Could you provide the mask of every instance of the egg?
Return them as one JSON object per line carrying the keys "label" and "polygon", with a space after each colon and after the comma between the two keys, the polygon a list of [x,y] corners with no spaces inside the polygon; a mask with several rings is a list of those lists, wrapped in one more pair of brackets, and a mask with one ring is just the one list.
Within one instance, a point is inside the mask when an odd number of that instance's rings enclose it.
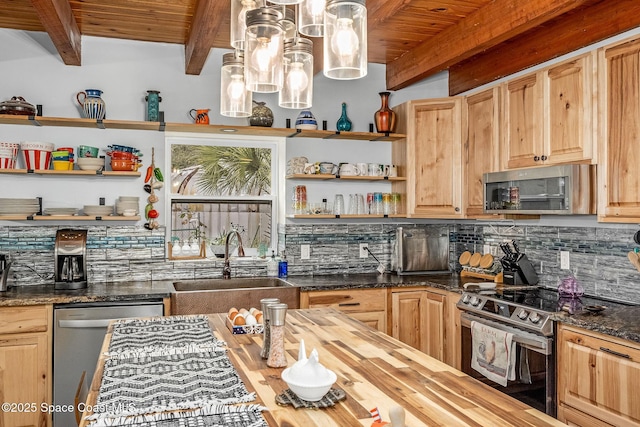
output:
{"label": "egg", "polygon": [[248,314],[245,319],[247,325],[252,326],[257,324],[258,323],[256,319],[252,314]]}
{"label": "egg", "polygon": [[238,309],[234,307],[233,307],[229,309],[228,314],[229,319],[234,319],[236,314],[238,314]]}
{"label": "egg", "polygon": [[260,311],[257,308],[253,307],[251,307],[249,311],[249,313],[255,316],[256,312]]}
{"label": "egg", "polygon": [[244,309],[246,308],[241,308],[239,311],[239,312],[242,316],[246,318],[247,314],[249,314],[248,310]]}
{"label": "egg", "polygon": [[259,314],[255,315],[255,320],[256,318],[257,323],[262,324],[263,322],[263,314],[261,313],[257,313]]}
{"label": "egg", "polygon": [[240,314],[239,314],[237,315],[236,315],[233,321],[233,324],[237,326],[244,325],[246,324],[245,318]]}

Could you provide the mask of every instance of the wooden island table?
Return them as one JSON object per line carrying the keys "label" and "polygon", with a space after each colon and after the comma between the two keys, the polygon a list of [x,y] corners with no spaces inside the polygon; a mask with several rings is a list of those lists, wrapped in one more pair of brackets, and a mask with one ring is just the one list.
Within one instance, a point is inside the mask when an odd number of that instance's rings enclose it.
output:
{"label": "wooden island table", "polygon": [[[213,314],[208,316],[216,337],[226,342],[230,359],[249,391],[256,391],[257,402],[269,408],[262,413],[269,426],[289,427],[370,426],[374,423],[369,410],[378,407],[383,420],[388,421],[389,408],[398,405],[406,410],[406,427],[434,426],[565,426],[559,421],[508,396],[429,356],[336,310],[330,309],[289,310],[286,320],[285,348],[290,367],[297,359],[300,339],[304,339],[307,354],[315,347],[319,353],[320,363],[337,373],[338,380],[334,386],[346,391],[346,399],[329,408],[319,409],[295,409],[291,406],[278,406],[274,398],[288,388],[280,376],[282,369],[269,368],[260,356],[262,335],[233,335],[226,326],[224,314]],[[105,356],[101,356],[86,404],[94,405],[100,388]],[[108,332],[103,351],[111,338]],[[90,425],[83,419],[81,426]]]}

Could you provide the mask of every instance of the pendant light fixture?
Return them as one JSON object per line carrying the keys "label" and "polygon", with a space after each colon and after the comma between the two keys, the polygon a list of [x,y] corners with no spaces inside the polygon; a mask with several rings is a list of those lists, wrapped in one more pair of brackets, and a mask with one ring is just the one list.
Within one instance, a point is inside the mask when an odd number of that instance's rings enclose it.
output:
{"label": "pendant light fixture", "polygon": [[286,40],[284,46],[284,58],[283,62],[284,78],[284,83],[282,88],[279,93],[279,106],[283,108],[296,109],[306,109],[312,107],[313,81],[313,42],[308,39],[296,37],[292,38]]}
{"label": "pendant light fixture", "polygon": [[224,54],[223,59],[221,75],[221,84],[220,115],[228,117],[250,117],[252,110],[252,93],[246,89],[244,74],[244,54],[240,51],[234,51],[236,52]]}
{"label": "pendant light fixture", "polygon": [[326,0],[303,0],[297,8],[298,12],[297,16],[298,18],[298,30],[300,34],[312,37],[322,37],[324,34],[324,12],[326,4]]}
{"label": "pendant light fixture", "polygon": [[367,75],[367,13],[364,0],[327,0],[324,16],[325,23],[324,46],[324,75],[329,78],[341,80],[359,79]]}
{"label": "pendant light fixture", "polygon": [[261,93],[270,93],[279,91],[283,84],[283,40],[284,34],[281,22],[283,14],[272,8],[262,7],[247,12],[247,28],[245,36],[245,81],[248,90]]}
{"label": "pendant light fixture", "polygon": [[268,0],[269,3],[280,5],[293,5],[301,3],[302,0]]}
{"label": "pendant light fixture", "polygon": [[231,0],[231,12],[230,25],[231,29],[230,36],[230,43],[232,48],[240,50],[244,50],[244,43],[246,27],[246,12],[258,8],[261,4],[260,0]]}

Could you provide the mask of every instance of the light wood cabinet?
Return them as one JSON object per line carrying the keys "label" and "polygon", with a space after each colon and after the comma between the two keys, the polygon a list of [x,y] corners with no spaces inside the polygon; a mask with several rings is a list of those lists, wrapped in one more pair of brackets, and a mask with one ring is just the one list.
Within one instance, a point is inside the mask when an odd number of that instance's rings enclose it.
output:
{"label": "light wood cabinet", "polygon": [[598,174],[598,220],[605,222],[638,222],[640,218],[640,119],[640,95],[637,90],[640,85],[640,39],[624,42],[598,51],[598,69],[599,99],[600,136]]}
{"label": "light wood cabinet", "polygon": [[500,171],[499,147],[500,127],[500,88],[496,86],[492,88],[470,96],[466,97],[464,105],[467,118],[466,135],[463,147],[463,197],[465,205],[465,217],[470,218],[489,217],[496,216],[483,213],[484,204],[483,177],[484,173]]}
{"label": "light wood cabinet", "polygon": [[1,375],[0,388],[3,403],[16,404],[14,408],[0,412],[0,425],[9,426],[51,426],[51,414],[41,411],[41,404],[51,405],[51,330],[52,306],[0,307],[0,371]]}
{"label": "light wood cabinet", "polygon": [[398,132],[406,134],[406,140],[393,142],[392,155],[393,163],[399,166],[399,175],[407,178],[406,184],[397,184],[392,191],[407,194],[406,207],[408,217],[447,218],[462,218],[464,214],[462,199],[462,129],[464,121],[461,97],[446,98],[409,101],[394,108],[398,115]]}
{"label": "light wood cabinet", "polygon": [[391,336],[441,361],[445,361],[445,295],[424,289],[406,289],[394,288],[391,292]]}
{"label": "light wood cabinet", "polygon": [[640,396],[635,392],[640,381],[640,346],[632,342],[561,324],[558,329],[558,403],[563,408],[558,415],[567,417],[575,425],[592,426],[586,421],[593,417],[603,425],[628,426],[640,424]]}
{"label": "light wood cabinet", "polygon": [[592,54],[585,54],[503,84],[503,125],[502,140],[503,166],[507,169],[576,162],[587,163],[595,163],[594,137],[596,118],[594,111],[596,87],[595,82],[595,62]]}
{"label": "light wood cabinet", "polygon": [[350,316],[359,320],[373,328],[385,333],[387,333],[387,311],[386,289],[382,288],[369,288],[365,289],[356,289],[317,291],[306,291],[300,293],[300,308],[324,308],[329,307],[337,309],[344,312]]}
{"label": "light wood cabinet", "polygon": [[456,305],[462,295],[455,292],[446,292],[445,319],[444,354],[444,362],[453,367],[460,370],[461,368],[461,328],[460,311]]}

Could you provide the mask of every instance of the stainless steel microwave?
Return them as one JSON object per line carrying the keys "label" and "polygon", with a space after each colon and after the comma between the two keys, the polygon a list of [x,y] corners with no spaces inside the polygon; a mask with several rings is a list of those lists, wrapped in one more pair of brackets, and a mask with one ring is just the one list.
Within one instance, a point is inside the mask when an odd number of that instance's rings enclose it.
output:
{"label": "stainless steel microwave", "polygon": [[513,214],[548,214],[563,215],[596,214],[596,165],[570,165],[550,166],[490,173],[483,174],[484,202],[484,213]]}

